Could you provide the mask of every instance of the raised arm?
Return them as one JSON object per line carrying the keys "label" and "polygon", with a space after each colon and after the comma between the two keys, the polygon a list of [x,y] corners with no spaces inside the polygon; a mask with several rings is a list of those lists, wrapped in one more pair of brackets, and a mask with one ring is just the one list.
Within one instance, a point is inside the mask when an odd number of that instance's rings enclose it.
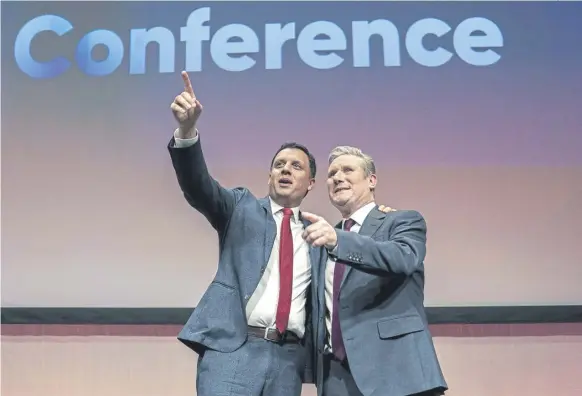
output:
{"label": "raised arm", "polygon": [[243,189],[227,189],[223,187],[209,174],[203,154],[199,135],[196,127],[196,123],[202,111],[202,106],[195,95],[187,72],[182,72],[182,77],[184,81],[184,91],[174,99],[171,105],[172,112],[179,125],[170,141],[168,148],[180,187],[188,203],[204,215],[215,229],[220,232],[225,226],[232,213],[237,202],[244,193]]}

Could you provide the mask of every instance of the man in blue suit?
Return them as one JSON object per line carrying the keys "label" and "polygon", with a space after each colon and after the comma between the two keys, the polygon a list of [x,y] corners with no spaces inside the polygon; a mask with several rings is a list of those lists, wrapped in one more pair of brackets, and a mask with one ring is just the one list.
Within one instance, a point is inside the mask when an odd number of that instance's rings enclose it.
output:
{"label": "man in blue suit", "polygon": [[316,380],[319,396],[431,396],[442,395],[447,388],[433,344],[424,308],[424,262],[426,251],[426,222],[418,211],[393,211],[386,213],[379,211],[375,203],[376,171],[373,159],[355,147],[340,146],[330,153],[327,183],[330,200],[344,218],[335,228],[319,216],[304,212],[304,218],[313,223],[305,229],[304,238],[314,247],[324,246],[330,252],[327,264],[314,271],[319,319],[314,341],[319,354]]}
{"label": "man in blue suit", "polygon": [[307,222],[302,219],[299,205],[313,186],[317,167],[314,158],[304,146],[293,143],[283,145],[276,153],[272,161],[268,182],[270,196],[258,199],[246,188],[225,189],[209,174],[201,148],[201,139],[195,126],[203,108],[194,93],[188,75],[183,71],[184,91],[170,104],[178,125],[168,147],[180,187],[188,203],[205,216],[218,234],[220,251],[218,269],[215,277],[177,338],[198,353],[197,396],[300,396],[303,382],[311,382],[312,372],[310,323],[311,266],[323,267],[327,256],[323,248],[311,248],[302,237]]}

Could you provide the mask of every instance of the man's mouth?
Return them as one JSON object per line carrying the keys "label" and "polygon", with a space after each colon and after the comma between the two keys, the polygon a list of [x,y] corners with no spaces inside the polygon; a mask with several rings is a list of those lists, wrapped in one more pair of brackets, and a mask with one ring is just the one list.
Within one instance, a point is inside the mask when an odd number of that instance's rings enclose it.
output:
{"label": "man's mouth", "polygon": [[342,187],[337,187],[334,191],[334,193],[337,193],[342,191],[347,190],[350,188],[346,186],[340,186]]}
{"label": "man's mouth", "polygon": [[282,178],[279,180],[279,184],[283,186],[288,186],[292,185],[292,180],[288,178]]}

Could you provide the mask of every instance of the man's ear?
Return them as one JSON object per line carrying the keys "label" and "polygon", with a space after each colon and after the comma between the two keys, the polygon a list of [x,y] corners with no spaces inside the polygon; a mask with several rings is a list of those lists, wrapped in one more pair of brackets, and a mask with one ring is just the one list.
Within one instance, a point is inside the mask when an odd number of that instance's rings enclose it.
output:
{"label": "man's ear", "polygon": [[312,190],[315,186],[315,179],[313,178],[311,179],[310,180],[308,188],[308,192]]}
{"label": "man's ear", "polygon": [[368,177],[369,181],[369,187],[372,191],[373,190],[376,188],[377,181],[377,178],[375,174],[372,174]]}

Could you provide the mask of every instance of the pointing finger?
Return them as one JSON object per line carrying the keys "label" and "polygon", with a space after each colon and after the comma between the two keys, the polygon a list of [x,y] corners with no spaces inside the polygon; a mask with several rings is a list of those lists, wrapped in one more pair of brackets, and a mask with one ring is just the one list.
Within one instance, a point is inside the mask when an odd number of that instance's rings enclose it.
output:
{"label": "pointing finger", "polygon": [[196,98],[195,96],[191,82],[187,72],[186,71],[182,71],[181,75],[183,79],[184,83],[184,87],[185,91],[189,93],[194,99]]}
{"label": "pointing finger", "polygon": [[313,223],[317,222],[321,220],[321,217],[309,212],[301,212],[301,216],[305,219]]}

